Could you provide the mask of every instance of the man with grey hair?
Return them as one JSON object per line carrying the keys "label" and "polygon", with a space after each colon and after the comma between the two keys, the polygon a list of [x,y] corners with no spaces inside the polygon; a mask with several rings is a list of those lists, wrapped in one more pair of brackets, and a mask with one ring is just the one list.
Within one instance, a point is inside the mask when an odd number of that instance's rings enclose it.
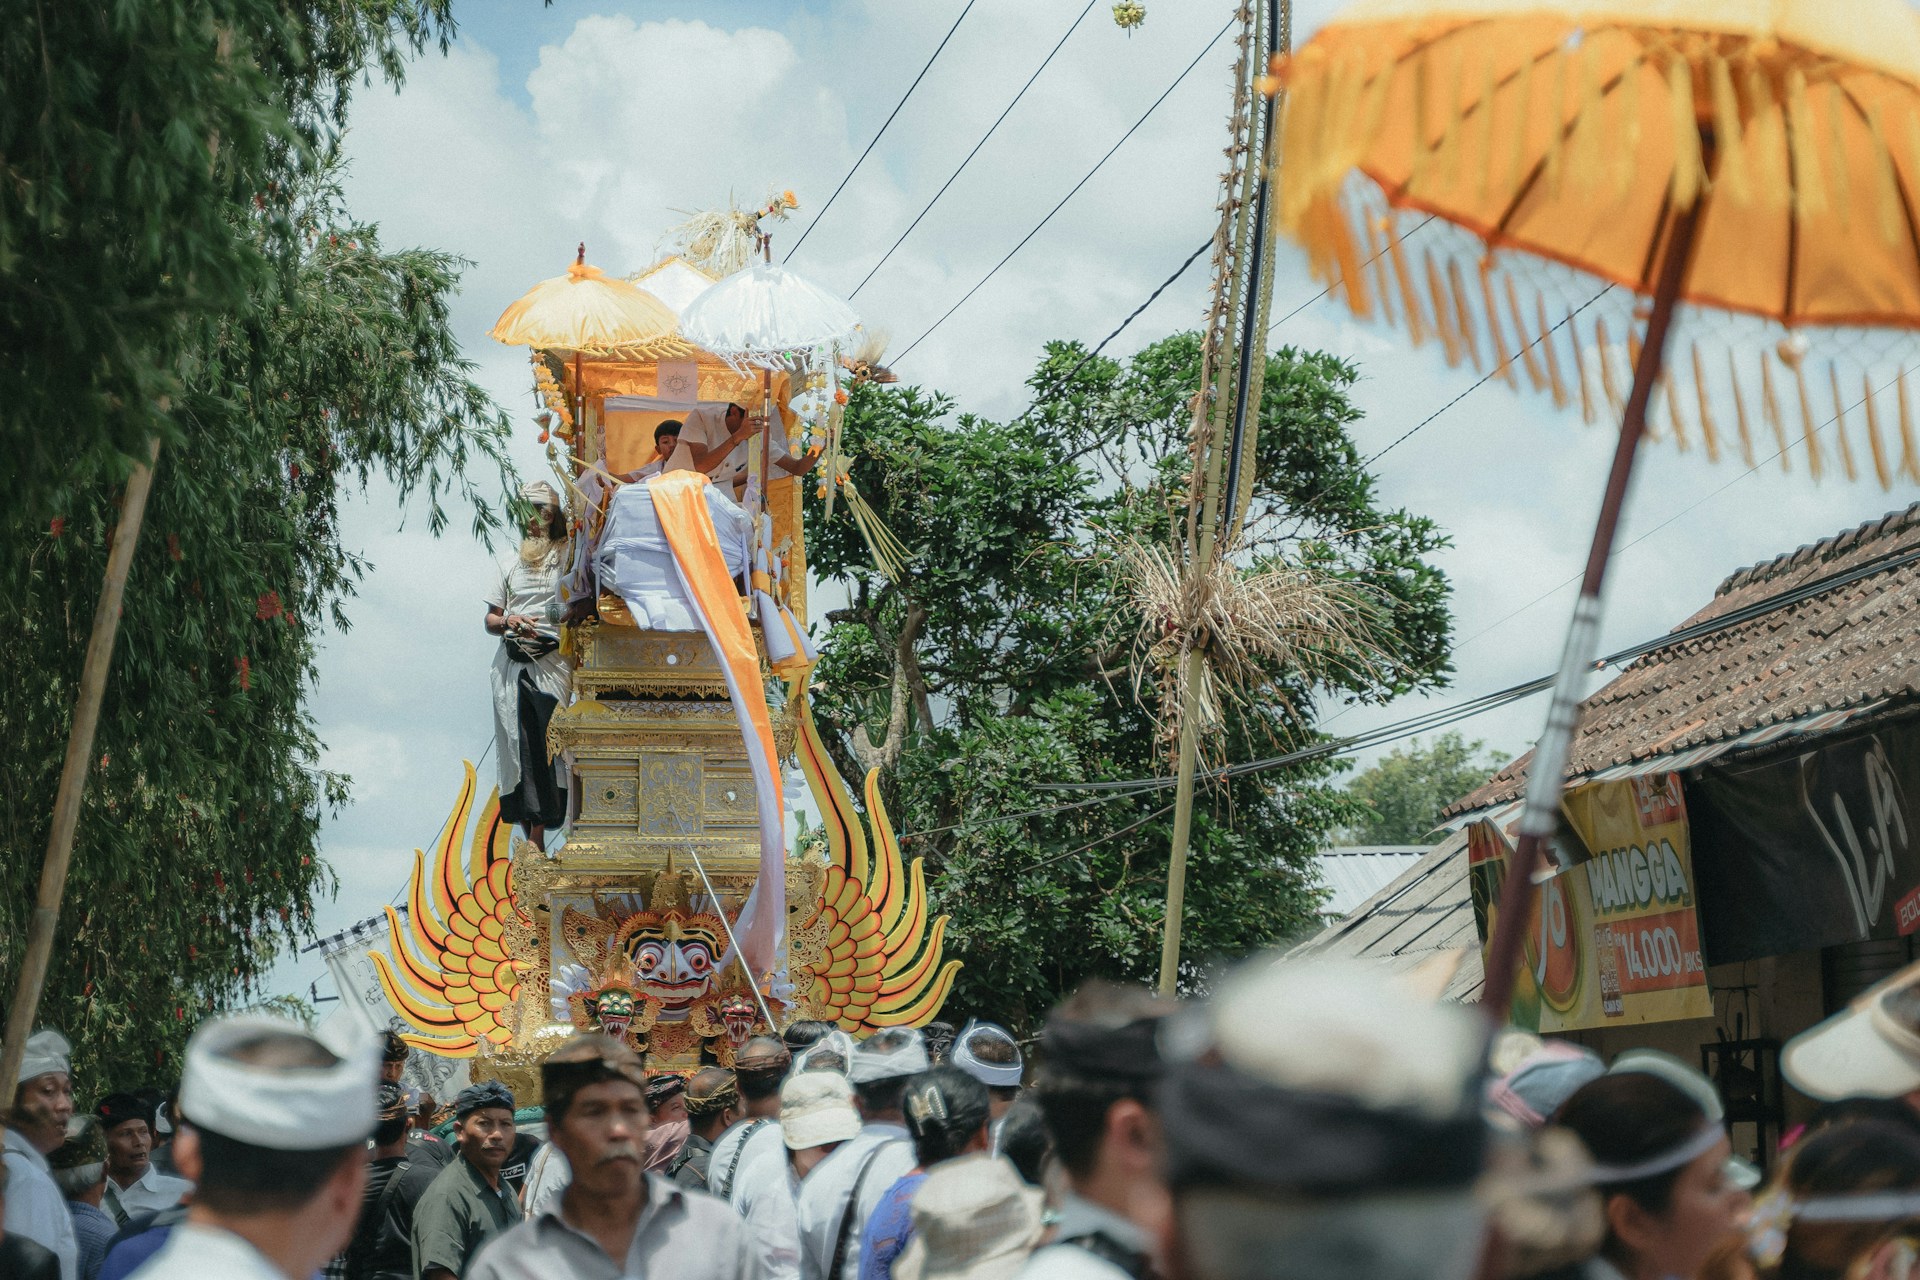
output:
{"label": "man with grey hair", "polygon": [[94,1116],[76,1116],[68,1121],[66,1141],[47,1156],[53,1180],[67,1200],[77,1246],[77,1269],[79,1280],[95,1280],[119,1224],[102,1207],[106,1184],[107,1145],[101,1124]]}
{"label": "man with grey hair", "polygon": [[65,1200],[50,1175],[45,1155],[65,1142],[66,1126],[74,1111],[70,1075],[71,1045],[61,1033],[46,1028],[29,1036],[20,1072],[14,1082],[4,1136],[4,1162],[11,1176],[4,1209],[4,1232],[34,1242],[56,1254],[63,1280],[77,1280],[77,1246]]}
{"label": "man with grey hair", "polygon": [[1173,1211],[1171,1268],[1189,1280],[1462,1280],[1472,1274],[1482,1243],[1485,1216],[1472,1191],[1485,1162],[1486,1130],[1476,1087],[1482,1042],[1479,1026],[1463,1010],[1420,999],[1374,971],[1320,964],[1280,964],[1257,961],[1226,986],[1200,1024],[1179,1028],[1183,1060],[1171,1066],[1160,1092]]}

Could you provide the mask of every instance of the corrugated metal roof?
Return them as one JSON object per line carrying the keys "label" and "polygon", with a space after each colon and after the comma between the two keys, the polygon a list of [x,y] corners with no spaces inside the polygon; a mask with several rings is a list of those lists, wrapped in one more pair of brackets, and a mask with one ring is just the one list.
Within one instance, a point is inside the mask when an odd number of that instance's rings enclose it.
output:
{"label": "corrugated metal roof", "polygon": [[[1920,503],[1727,578],[1710,602],[1681,625],[1690,628],[1833,576],[1856,572],[1863,575],[1761,616],[1654,650],[1631,663],[1620,675],[1586,700],[1566,773],[1570,779],[1585,779],[1628,766],[1683,757],[1696,750],[1751,745],[1766,733],[1829,732],[1838,721],[1920,695],[1920,564],[1909,555],[1920,547]],[[1530,752],[1449,808],[1449,816],[1499,805],[1524,793]]]}
{"label": "corrugated metal roof", "polygon": [[1320,851],[1316,862],[1331,895],[1322,908],[1323,915],[1343,919],[1430,851],[1431,845],[1357,845],[1339,846]]}
{"label": "corrugated metal roof", "polygon": [[1438,953],[1465,949],[1461,965],[1443,994],[1451,1001],[1477,1002],[1485,979],[1468,880],[1467,840],[1464,832],[1457,832],[1426,853],[1353,911],[1348,917],[1295,948],[1290,955],[1354,959],[1383,963],[1396,970],[1410,970]]}

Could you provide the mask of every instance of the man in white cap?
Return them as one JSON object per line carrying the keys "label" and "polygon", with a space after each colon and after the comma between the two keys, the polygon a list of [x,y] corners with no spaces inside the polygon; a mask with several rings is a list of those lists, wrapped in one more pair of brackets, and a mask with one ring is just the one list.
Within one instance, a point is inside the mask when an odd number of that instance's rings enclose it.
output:
{"label": "man in white cap", "polygon": [[801,1270],[796,1198],[807,1180],[828,1156],[861,1133],[862,1120],[854,1104],[852,1087],[843,1075],[830,1071],[809,1071],[788,1076],[779,1089],[779,1124],[772,1129],[780,1142],[779,1158],[765,1158],[742,1170],[731,1198],[735,1209],[744,1217],[753,1240],[762,1280],[798,1280]]}
{"label": "man in white cap", "polygon": [[1848,1008],[1790,1040],[1782,1051],[1781,1066],[1788,1081],[1799,1091],[1822,1102],[1857,1097],[1903,1099],[1920,1110],[1920,962],[1907,967],[1854,999]]}
{"label": "man in white cap", "polygon": [[197,1185],[186,1217],[139,1274],[141,1280],[308,1280],[346,1245],[360,1212],[367,1164],[366,1140],[375,1128],[379,1043],[371,1035],[335,1049],[292,1021],[257,1015],[240,1015],[212,1020],[199,1028],[188,1044],[180,1097],[183,1126],[176,1141],[179,1166]]}
{"label": "man in white cap", "polygon": [[492,573],[484,595],[486,632],[501,638],[491,670],[501,818],[524,829],[528,839],[544,849],[546,828],[564,823],[567,811],[566,775],[546,755],[546,729],[551,716],[569,695],[570,665],[558,650],[559,596],[567,528],[557,491],[543,480],[522,486],[519,496],[530,509],[518,556]]}
{"label": "man in white cap", "polygon": [[66,1201],[50,1173],[46,1156],[64,1143],[73,1108],[70,1074],[71,1045],[58,1031],[42,1030],[29,1037],[6,1121],[3,1157],[11,1179],[5,1202],[4,1232],[36,1243],[57,1255],[63,1280],[77,1280],[77,1245]]}
{"label": "man in white cap", "polygon": [[853,1047],[848,1073],[864,1123],[859,1134],[832,1153],[804,1180],[797,1201],[802,1280],[858,1280],[861,1231],[887,1189],[915,1167],[915,1152],[905,1125],[902,1103],[908,1080],[931,1066],[919,1031],[892,1027]]}
{"label": "man in white cap", "polygon": [[1012,1034],[997,1024],[976,1019],[968,1023],[955,1040],[951,1052],[952,1064],[986,1085],[989,1091],[991,1114],[989,1133],[992,1152],[1000,1151],[1000,1135],[1006,1114],[1020,1094],[1024,1070],[1024,1056]]}

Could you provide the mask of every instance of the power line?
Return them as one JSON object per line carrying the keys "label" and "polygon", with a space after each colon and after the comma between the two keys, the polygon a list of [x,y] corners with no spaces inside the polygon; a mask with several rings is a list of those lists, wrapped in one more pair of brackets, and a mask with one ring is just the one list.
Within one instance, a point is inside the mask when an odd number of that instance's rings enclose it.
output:
{"label": "power line", "polygon": [[977,0],[968,0],[967,4],[894,108],[848,172],[783,257],[783,264],[790,259],[817,225],[879,142],[973,8]]}
{"label": "power line", "polygon": [[[1165,280],[1111,332],[1059,379],[1061,386],[1067,386],[1084,366],[1098,355],[1156,301],[1164,292],[1181,278],[1187,271],[1216,241],[1210,236]],[[1037,399],[1011,421],[1018,422],[1027,418],[1038,405]]]}
{"label": "power line", "polygon": [[1043,72],[1099,0],[1090,1],[967,155],[918,214],[848,295],[849,299],[855,298],[926,216],[977,155]]}
{"label": "power line", "polygon": [[1566,325],[1612,290],[1614,286],[1610,282],[1590,298],[1542,333],[1513,356],[1504,358],[1473,384],[1454,396],[1421,421],[1365,460],[1361,465],[1362,470],[1369,467],[1482,386],[1486,384],[1536,346],[1551,339],[1552,334]]}
{"label": "power line", "polygon": [[[1787,451],[1784,445],[1724,483],[1640,534],[1613,552],[1613,557],[1619,557],[1738,484],[1752,477]],[[1456,650],[1489,634],[1580,580],[1581,574],[1576,574],[1458,643]],[[1838,413],[1814,429],[1814,435],[1818,436],[1839,420]],[[1877,395],[1893,387],[1897,378],[1879,386],[1873,394]],[[1863,397],[1848,407],[1849,412],[1862,406],[1867,398]]]}
{"label": "power line", "polygon": [[[1366,747],[1417,735],[1544,692],[1552,686],[1555,676],[1546,675],[1367,731],[1316,743],[1290,752],[1206,771],[1203,780],[1232,779],[1312,760],[1353,753]],[[1813,580],[1704,621],[1619,650],[1596,660],[1592,670],[1620,667],[1655,652],[1683,645],[1745,624],[1874,575],[1887,573],[1920,561],[1920,547],[1898,552]],[[949,831],[1041,817],[1159,791],[1176,784],[1174,777],[1158,777],[1087,783],[1035,783],[1036,790],[1097,792],[1090,798],[1048,807],[976,819],[902,835],[901,841]]]}
{"label": "power line", "polygon": [[1236,23],[1236,19],[1230,19],[1200,52],[1121,137],[1040,221],[984,276],[891,362],[896,365],[905,358],[953,315],[1046,226],[1145,122],[1198,65]]}

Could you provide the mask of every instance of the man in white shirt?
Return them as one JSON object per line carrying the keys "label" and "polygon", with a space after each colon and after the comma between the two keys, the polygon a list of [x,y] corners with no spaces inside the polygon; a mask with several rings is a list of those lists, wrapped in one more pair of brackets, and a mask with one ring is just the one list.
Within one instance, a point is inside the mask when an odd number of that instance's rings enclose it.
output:
{"label": "man in white shirt", "polygon": [[30,1037],[15,1088],[4,1137],[4,1159],[10,1175],[4,1210],[4,1232],[32,1241],[53,1252],[58,1258],[62,1280],[76,1280],[78,1251],[70,1214],[64,1197],[50,1173],[46,1155],[64,1144],[67,1124],[73,1112],[70,1072],[71,1045],[58,1031],[41,1030]]}
{"label": "man in white shirt", "polygon": [[900,1106],[909,1079],[927,1070],[930,1064],[921,1035],[914,1029],[893,1028],[879,1032],[853,1049],[849,1075],[864,1122],[859,1134],[829,1155],[802,1183],[796,1208],[800,1236],[802,1280],[858,1280],[861,1234],[876,1205],[894,1182],[915,1168],[916,1158]]}
{"label": "man in white shirt", "polygon": [[188,1044],[180,1098],[183,1127],[176,1141],[178,1166],[197,1183],[188,1215],[137,1275],[149,1280],[308,1280],[346,1246],[362,1209],[368,1159],[367,1140],[375,1128],[380,1042],[368,1034],[336,1051],[294,1022],[257,1015],[237,1015],[204,1023]]}
{"label": "man in white shirt", "polygon": [[777,1158],[761,1159],[740,1174],[732,1203],[746,1221],[765,1280],[798,1280],[801,1274],[797,1202],[803,1184],[828,1156],[858,1135],[863,1124],[853,1102],[852,1088],[843,1075],[830,1071],[803,1071],[788,1077],[779,1090],[780,1122],[770,1128],[780,1137]]}
{"label": "man in white shirt", "polygon": [[792,1064],[792,1054],[779,1039],[769,1036],[751,1037],[735,1055],[734,1074],[746,1114],[715,1141],[708,1169],[708,1190],[713,1194],[730,1200],[746,1169],[768,1156],[782,1154],[785,1149],[780,1136],[780,1090]]}
{"label": "man in white shirt", "polygon": [[178,1203],[192,1185],[184,1180],[160,1174],[151,1163],[152,1134],[150,1114],[143,1100],[130,1092],[110,1094],[94,1108],[106,1142],[106,1184],[101,1207],[123,1228],[131,1218],[169,1208]]}

